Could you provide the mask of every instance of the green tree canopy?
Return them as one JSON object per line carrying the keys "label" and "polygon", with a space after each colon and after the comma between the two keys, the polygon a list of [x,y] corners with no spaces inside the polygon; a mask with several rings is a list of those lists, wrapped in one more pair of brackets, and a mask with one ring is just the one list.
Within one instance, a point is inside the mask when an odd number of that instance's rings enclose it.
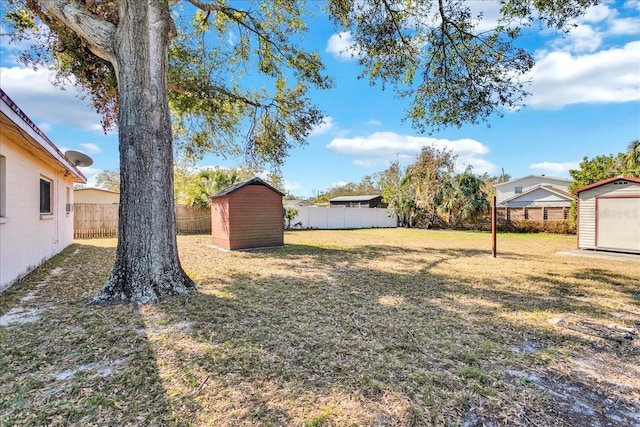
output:
{"label": "green tree canopy", "polygon": [[494,28],[482,31],[477,27],[483,16],[471,12],[470,2],[462,0],[414,0],[410,1],[368,0],[330,0],[328,9],[335,22],[350,31],[355,44],[350,51],[363,67],[361,77],[368,77],[371,81],[393,86],[399,95],[409,101],[406,116],[419,131],[432,131],[443,127],[482,122],[493,114],[502,115],[505,109],[512,110],[522,106],[522,100],[527,94],[522,76],[534,67],[534,59],[531,53],[515,44],[524,27],[537,23],[564,32],[571,24],[571,20],[584,13],[589,6],[596,4],[598,0],[501,0],[501,15]]}
{"label": "green tree canopy", "polygon": [[96,186],[102,188],[117,192],[120,192],[120,173],[119,169],[106,169],[99,172],[96,176]]}
{"label": "green tree canopy", "polygon": [[630,142],[626,153],[624,157],[623,164],[626,175],[635,176],[640,176],[640,140],[636,140],[631,142]]}
{"label": "green tree canopy", "polygon": [[484,184],[481,178],[472,172],[472,168],[470,165],[465,171],[450,178],[445,185],[441,205],[439,206],[440,210],[448,215],[449,223],[451,227],[455,227],[459,225],[460,221],[476,218],[489,210],[490,205],[487,199],[487,195],[484,189]]}
{"label": "green tree canopy", "polygon": [[580,163],[578,169],[572,169],[568,172],[573,180],[568,189],[573,190],[596,182],[616,176],[621,174],[620,156],[609,155],[600,155],[590,159],[585,156]]}
{"label": "green tree canopy", "polygon": [[222,190],[240,181],[241,174],[235,169],[224,169],[216,167],[212,169],[208,168],[193,173],[188,176],[185,187],[184,192],[178,202],[194,208],[202,209],[206,209],[210,207],[210,197]]}
{"label": "green tree canopy", "polygon": [[443,200],[445,188],[453,173],[455,164],[456,157],[451,151],[428,146],[422,147],[422,149],[417,161],[408,168],[408,178],[415,190],[416,206],[424,212],[427,228],[436,220],[438,208]]}
{"label": "green tree canopy", "polygon": [[413,225],[412,219],[415,212],[415,190],[412,186],[406,170],[403,172],[398,161],[397,161],[392,163],[388,169],[381,173],[380,183],[383,199],[394,213],[398,221],[398,225],[409,227]]}

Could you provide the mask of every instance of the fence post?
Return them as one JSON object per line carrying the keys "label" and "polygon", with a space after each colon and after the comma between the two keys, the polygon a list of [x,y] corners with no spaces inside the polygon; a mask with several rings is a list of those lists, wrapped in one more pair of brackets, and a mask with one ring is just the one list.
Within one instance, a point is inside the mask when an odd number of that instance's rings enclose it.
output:
{"label": "fence post", "polygon": [[492,202],[491,217],[492,239],[492,257],[496,258],[497,254],[497,215],[496,198],[494,195]]}

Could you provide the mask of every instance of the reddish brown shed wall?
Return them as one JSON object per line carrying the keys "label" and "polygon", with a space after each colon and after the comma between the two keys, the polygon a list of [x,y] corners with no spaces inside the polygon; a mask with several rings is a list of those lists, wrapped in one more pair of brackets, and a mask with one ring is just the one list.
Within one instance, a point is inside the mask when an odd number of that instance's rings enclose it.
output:
{"label": "reddish brown shed wall", "polygon": [[282,205],[282,196],[269,188],[262,185],[247,185],[225,195],[212,199],[212,236],[214,244],[227,249],[241,249],[274,246],[280,246],[284,244],[283,233],[284,227]]}
{"label": "reddish brown shed wall", "polygon": [[230,238],[229,223],[229,200],[227,196],[223,197],[215,198],[211,200],[211,217],[212,225],[211,229],[212,235],[212,240],[213,244],[230,250],[229,242]]}

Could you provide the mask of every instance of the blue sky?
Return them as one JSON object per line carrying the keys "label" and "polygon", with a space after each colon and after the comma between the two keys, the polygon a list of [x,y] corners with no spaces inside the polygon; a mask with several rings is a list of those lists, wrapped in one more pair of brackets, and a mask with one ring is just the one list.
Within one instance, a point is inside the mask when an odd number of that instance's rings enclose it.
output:
{"label": "blue sky", "polygon": [[[500,174],[502,169],[513,177],[537,174],[568,178],[568,169],[576,167],[582,158],[624,151],[631,140],[640,139],[640,0],[605,2],[593,8],[576,23],[577,27],[564,37],[548,31],[527,30],[520,43],[535,53],[537,64],[528,77],[531,81],[526,108],[490,119],[488,128],[485,124],[449,129],[429,135],[420,135],[402,120],[407,102],[396,98],[391,90],[382,91],[380,86],[370,86],[368,80],[357,80],[361,70],[348,53],[350,33],[339,33],[319,10],[310,20],[305,45],[321,54],[328,73],[336,82],[335,89],[313,92],[313,99],[326,115],[324,123],[315,129],[305,146],[292,150],[282,169],[288,191],[299,196],[310,196],[331,186],[346,182],[359,182],[362,177],[385,169],[396,157],[405,165],[412,163],[423,145],[450,149],[458,155],[459,169],[472,164],[476,173]],[[48,136],[59,148],[83,151],[94,158],[94,165],[84,170],[90,182],[100,170],[118,168],[117,137],[115,133],[103,135],[98,117],[70,86],[63,91],[51,83],[54,78],[48,69],[34,71],[15,62],[15,52],[23,46],[11,46],[6,37],[0,37],[0,86]],[[489,1],[468,2],[474,11],[482,11],[485,17],[479,26],[488,27],[495,23],[498,10],[497,3]],[[242,159],[228,159],[209,154],[198,165],[230,167],[238,166]]]}

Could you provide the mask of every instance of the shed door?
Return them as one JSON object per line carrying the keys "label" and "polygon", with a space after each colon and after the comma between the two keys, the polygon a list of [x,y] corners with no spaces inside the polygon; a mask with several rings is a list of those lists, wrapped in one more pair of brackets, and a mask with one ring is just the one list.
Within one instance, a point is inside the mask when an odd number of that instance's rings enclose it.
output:
{"label": "shed door", "polygon": [[597,202],[598,203],[597,222],[597,248],[608,249],[613,249],[633,251],[640,251],[640,197],[634,197],[632,198],[599,198]]}

